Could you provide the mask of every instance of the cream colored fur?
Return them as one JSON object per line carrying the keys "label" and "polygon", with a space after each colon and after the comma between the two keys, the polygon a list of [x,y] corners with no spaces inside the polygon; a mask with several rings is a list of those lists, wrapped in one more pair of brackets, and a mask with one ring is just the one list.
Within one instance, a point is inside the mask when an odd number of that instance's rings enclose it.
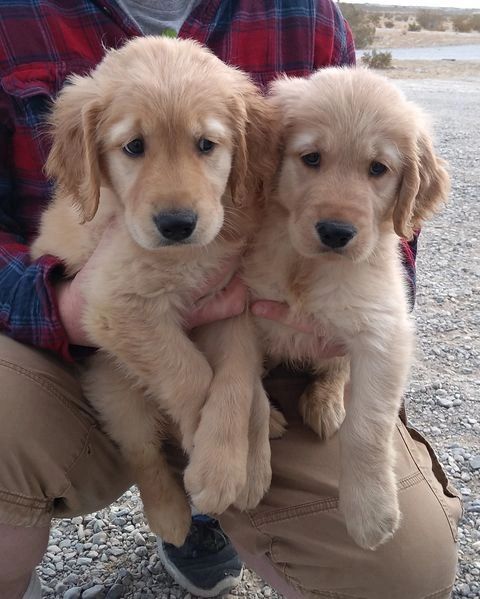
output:
{"label": "cream colored fur", "polygon": [[[302,398],[299,407],[306,423],[324,438],[340,430],[341,459],[340,504],[349,533],[360,546],[372,549],[388,540],[399,526],[400,517],[394,471],[394,457],[391,440],[412,358],[413,326],[408,307],[405,278],[399,252],[399,235],[408,235],[447,198],[449,183],[442,161],[435,157],[423,114],[385,79],[366,70],[333,68],[320,71],[307,79],[280,79],[271,88],[271,102],[279,112],[278,168],[254,247],[245,262],[245,278],[254,298],[276,300],[290,304],[292,320],[310,318],[326,341],[342,342],[349,356],[323,362],[317,357],[318,347],[312,336],[275,322],[257,318],[256,325],[270,361],[285,361],[314,370],[318,377]],[[315,224],[321,220],[332,220],[355,225],[358,234],[343,248],[334,251],[321,243]],[[387,172],[377,178],[368,173],[374,160],[388,166]],[[321,161],[318,167],[306,166],[301,156],[319,152]],[[350,376],[350,391],[345,413],[343,404],[344,388]]]}
{"label": "cream colored fur", "polygon": [[[245,331],[245,315],[198,329],[193,340],[183,331],[181,314],[196,289],[232,255],[242,248],[257,219],[255,203],[267,154],[263,148],[271,112],[246,75],[226,65],[194,42],[149,37],[133,40],[118,51],[109,51],[100,65],[87,77],[73,76],[55,104],[51,120],[54,140],[46,171],[57,183],[54,200],[42,217],[40,233],[32,248],[33,258],[49,252],[63,259],[68,275],[74,275],[88,260],[112,217],[116,217],[111,242],[88,275],[85,287],[86,309],[82,321],[92,343],[102,350],[89,359],[82,376],[85,392],[134,471],[151,528],[169,542],[182,544],[190,525],[190,506],[181,484],[173,477],[161,452],[162,441],[171,433],[170,420],[179,428],[182,445],[191,458],[183,480],[192,502],[201,511],[219,513],[235,502],[241,507],[254,507],[270,485],[270,449],[268,439],[268,402],[260,383],[261,358],[252,334],[236,344],[237,330]],[[191,210],[198,215],[197,227],[187,243],[168,245],[152,220],[161,210]],[[139,137],[144,141],[145,154],[133,157],[126,154],[123,147]],[[216,143],[212,151],[202,155],[197,145],[203,137]],[[248,434],[252,401],[256,424]],[[254,165],[247,173],[247,160]]]}

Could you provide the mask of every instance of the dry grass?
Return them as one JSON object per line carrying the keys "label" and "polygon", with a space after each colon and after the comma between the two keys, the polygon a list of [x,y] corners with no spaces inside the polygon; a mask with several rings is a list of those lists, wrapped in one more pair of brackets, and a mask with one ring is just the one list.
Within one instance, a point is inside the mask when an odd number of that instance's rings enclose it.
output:
{"label": "dry grass", "polygon": [[408,25],[404,22],[395,22],[395,27],[391,29],[383,27],[377,27],[373,47],[378,49],[395,48],[405,48],[475,44],[480,44],[480,32],[463,33],[455,32],[450,30],[444,31],[431,31],[423,30],[416,32],[405,32]]}
{"label": "dry grass", "polygon": [[392,69],[382,70],[381,73],[393,79],[448,79],[465,80],[480,79],[480,62],[468,61],[454,61],[440,60],[430,61],[408,60],[392,60]]}

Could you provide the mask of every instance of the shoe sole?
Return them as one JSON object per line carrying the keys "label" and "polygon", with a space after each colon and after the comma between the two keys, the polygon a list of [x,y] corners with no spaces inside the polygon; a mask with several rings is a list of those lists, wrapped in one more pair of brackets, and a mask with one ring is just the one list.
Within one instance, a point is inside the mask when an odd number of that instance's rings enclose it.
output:
{"label": "shoe sole", "polygon": [[212,598],[227,593],[241,581],[244,569],[243,566],[238,576],[231,575],[221,580],[212,589],[202,589],[197,587],[186,578],[172,563],[168,558],[163,549],[162,543],[159,541],[157,544],[157,549],[159,557],[165,569],[175,582],[191,594],[204,598]]}

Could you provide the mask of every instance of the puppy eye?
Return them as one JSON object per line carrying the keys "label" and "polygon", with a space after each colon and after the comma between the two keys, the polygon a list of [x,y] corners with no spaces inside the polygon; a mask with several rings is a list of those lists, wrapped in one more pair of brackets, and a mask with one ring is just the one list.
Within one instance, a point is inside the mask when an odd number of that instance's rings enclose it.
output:
{"label": "puppy eye", "polygon": [[144,154],[145,149],[143,140],[139,138],[136,138],[124,146],[123,145],[123,150],[128,156],[136,157]]}
{"label": "puppy eye", "polygon": [[388,167],[383,164],[379,162],[373,161],[370,165],[369,170],[369,174],[374,177],[378,177],[384,174],[388,171]]}
{"label": "puppy eye", "polygon": [[301,156],[301,158],[305,165],[309,167],[316,167],[320,166],[321,157],[319,152],[313,152],[308,154]]}
{"label": "puppy eye", "polygon": [[203,153],[209,153],[213,149],[216,144],[212,141],[208,139],[204,138],[201,138],[198,142],[197,146],[200,152]]}

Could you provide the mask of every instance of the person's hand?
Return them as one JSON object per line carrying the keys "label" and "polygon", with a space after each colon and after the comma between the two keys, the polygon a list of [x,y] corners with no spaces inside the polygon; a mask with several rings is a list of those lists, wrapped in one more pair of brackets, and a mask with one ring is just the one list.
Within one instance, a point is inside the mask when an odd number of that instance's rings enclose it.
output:
{"label": "person's hand", "polygon": [[[239,315],[244,312],[246,304],[248,292],[244,282],[235,274],[240,262],[240,257],[236,256],[225,262],[221,269],[200,288],[192,299],[192,305],[184,316],[184,322],[187,330],[216,321]],[[229,279],[229,283],[222,289],[209,297],[210,293],[223,281]]]}
{"label": "person's hand", "polygon": [[318,358],[330,358],[343,356],[347,353],[345,347],[338,343],[326,343],[322,333],[316,324],[307,319],[303,320],[292,319],[289,306],[284,303],[268,300],[259,300],[252,303],[251,308],[251,312],[256,316],[281,323],[303,333],[314,335],[317,340],[318,350],[317,354]]}
{"label": "person's hand", "polygon": [[87,334],[83,328],[82,323],[82,318],[86,302],[84,294],[85,282],[89,274],[97,265],[102,254],[111,241],[113,233],[116,229],[113,219],[106,228],[96,248],[86,263],[72,279],[63,280],[58,282],[55,287],[57,299],[58,308],[61,321],[66,331],[70,344],[85,346],[93,346]]}

